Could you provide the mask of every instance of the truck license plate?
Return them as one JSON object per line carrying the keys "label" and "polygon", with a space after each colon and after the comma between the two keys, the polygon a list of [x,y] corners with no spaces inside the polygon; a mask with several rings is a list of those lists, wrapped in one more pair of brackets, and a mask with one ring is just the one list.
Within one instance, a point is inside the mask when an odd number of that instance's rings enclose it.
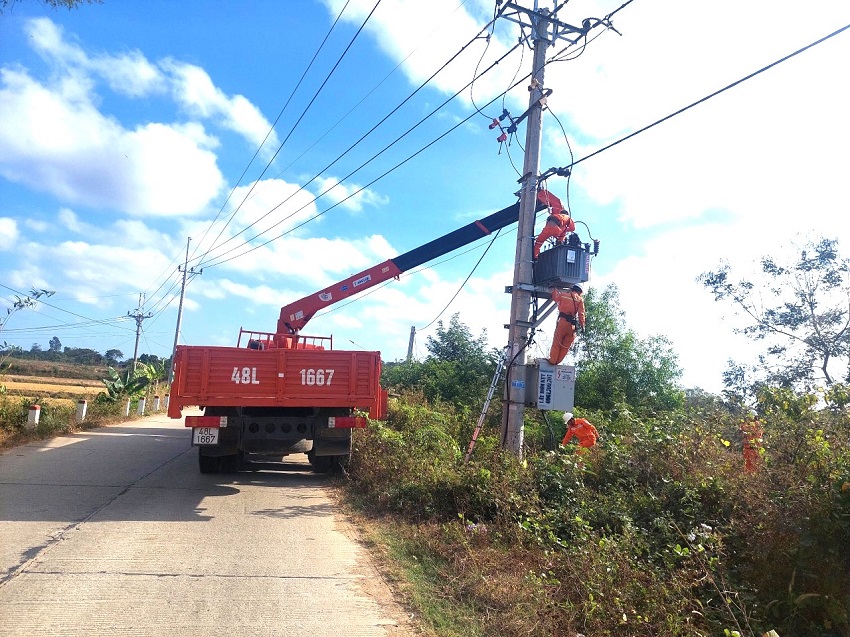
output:
{"label": "truck license plate", "polygon": [[218,436],[219,432],[218,428],[206,427],[193,428],[193,445],[213,445],[218,443]]}

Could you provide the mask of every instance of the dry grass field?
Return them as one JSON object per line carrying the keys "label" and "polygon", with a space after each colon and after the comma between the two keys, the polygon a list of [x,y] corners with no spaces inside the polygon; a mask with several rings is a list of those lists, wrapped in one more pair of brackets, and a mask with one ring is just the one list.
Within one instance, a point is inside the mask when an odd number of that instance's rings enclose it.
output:
{"label": "dry grass field", "polygon": [[85,391],[100,391],[105,387],[101,381],[89,379],[71,378],[58,378],[29,376],[7,375],[4,381],[8,388],[12,386],[17,386],[24,388],[28,386],[32,386],[38,388],[46,388],[57,391],[67,391],[71,388],[78,389]]}
{"label": "dry grass field", "polygon": [[2,382],[9,395],[25,398],[56,398],[77,400],[82,399],[89,400],[105,390],[103,383],[98,381],[83,379],[16,376],[5,376]]}
{"label": "dry grass field", "polygon": [[[81,379],[94,384],[100,384],[100,380],[108,377],[107,367],[74,364],[65,362],[32,360],[9,357],[0,360],[3,365],[2,371],[7,380],[14,377],[30,377],[42,380],[54,379],[59,383]],[[0,382],[4,381],[0,375]]]}
{"label": "dry grass field", "polygon": [[65,400],[75,402],[81,399],[93,400],[96,395],[105,391],[105,387],[101,379],[108,378],[108,371],[105,367],[69,364],[64,362],[21,359],[4,357],[0,371],[0,385],[5,387],[7,397],[14,399],[36,399],[45,406],[51,401]]}

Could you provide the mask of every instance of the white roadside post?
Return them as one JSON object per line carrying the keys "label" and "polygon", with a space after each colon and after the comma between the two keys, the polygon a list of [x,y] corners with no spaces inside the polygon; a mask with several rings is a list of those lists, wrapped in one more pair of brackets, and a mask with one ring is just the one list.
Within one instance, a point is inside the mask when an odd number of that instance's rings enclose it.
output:
{"label": "white roadside post", "polygon": [[124,405],[124,417],[128,417],[129,415],[130,410],[131,406],[131,399],[127,398]]}
{"label": "white roadside post", "polygon": [[81,423],[85,420],[87,408],[87,400],[80,399],[77,404],[76,415],[76,422]]}
{"label": "white roadside post", "polygon": [[156,412],[160,411],[160,396],[156,395],[154,397],[153,407],[153,411]]}
{"label": "white roadside post", "polygon": [[28,410],[27,429],[32,430],[36,429],[39,422],[40,414],[40,405],[31,405]]}
{"label": "white roadside post", "polygon": [[147,398],[143,397],[139,399],[137,414],[140,416],[144,415],[145,411],[145,407],[146,399]]}

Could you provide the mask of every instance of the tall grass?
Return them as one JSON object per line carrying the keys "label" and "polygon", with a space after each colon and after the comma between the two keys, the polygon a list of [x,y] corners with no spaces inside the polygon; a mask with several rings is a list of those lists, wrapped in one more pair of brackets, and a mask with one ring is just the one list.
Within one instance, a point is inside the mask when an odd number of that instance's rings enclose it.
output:
{"label": "tall grass", "polygon": [[[357,433],[349,471],[351,494],[366,512],[393,517],[399,524],[396,536],[414,564],[428,564],[430,593],[476,614],[481,635],[703,636],[708,635],[759,636],[773,628],[783,636],[850,636],[850,420],[843,411],[774,409],[764,417],[765,439],[760,471],[744,474],[739,423],[726,412],[674,413],[639,419],[626,408],[588,415],[603,434],[600,444],[581,459],[570,449],[550,450],[543,434],[521,461],[498,450],[497,431],[485,431],[469,464],[463,461],[470,416],[426,404],[419,395],[392,400],[388,419]],[[462,622],[455,629],[429,622],[436,635],[470,629]]]}

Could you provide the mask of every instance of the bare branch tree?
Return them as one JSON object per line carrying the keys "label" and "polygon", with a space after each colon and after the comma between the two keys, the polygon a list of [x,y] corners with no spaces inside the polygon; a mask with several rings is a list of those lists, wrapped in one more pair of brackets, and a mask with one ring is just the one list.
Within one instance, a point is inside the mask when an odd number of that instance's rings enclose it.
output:
{"label": "bare branch tree", "polygon": [[839,254],[837,239],[821,239],[809,241],[784,263],[768,255],[760,260],[763,279],[757,283],[744,279],[733,281],[728,263],[722,263],[716,271],[702,273],[698,280],[720,300],[731,302],[748,321],[748,325],[736,331],[758,340],[767,339],[768,346],[760,361],[762,368],[768,371],[769,379],[782,385],[809,384],[815,381],[815,369],[819,370],[828,386],[834,383],[834,362],[842,358],[846,364],[850,350],[850,261]]}

